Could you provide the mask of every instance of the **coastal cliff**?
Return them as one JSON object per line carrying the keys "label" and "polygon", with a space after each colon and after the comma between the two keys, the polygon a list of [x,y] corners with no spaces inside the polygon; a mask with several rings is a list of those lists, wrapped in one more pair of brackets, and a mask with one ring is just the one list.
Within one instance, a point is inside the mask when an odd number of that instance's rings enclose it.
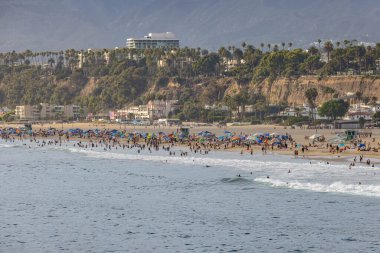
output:
{"label": "coastal cliff", "polygon": [[346,96],[348,92],[356,93],[358,91],[362,93],[364,97],[375,97],[380,98],[380,79],[373,77],[348,76],[336,77],[331,77],[320,79],[317,77],[306,76],[295,79],[280,78],[271,83],[267,79],[258,84],[250,84],[250,89],[257,93],[260,93],[265,96],[270,103],[277,104],[281,103],[294,104],[301,104],[305,103],[305,92],[308,88],[315,87],[318,91],[317,103],[319,104],[323,102],[331,99],[335,96],[342,97]]}

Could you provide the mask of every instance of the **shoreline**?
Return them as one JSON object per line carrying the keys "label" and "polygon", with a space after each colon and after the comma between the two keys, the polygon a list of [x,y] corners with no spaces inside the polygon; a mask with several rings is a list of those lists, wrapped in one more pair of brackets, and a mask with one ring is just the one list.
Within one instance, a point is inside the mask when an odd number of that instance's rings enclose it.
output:
{"label": "shoreline", "polygon": [[[376,164],[380,163],[380,155],[369,153],[360,153],[364,151],[350,150],[354,152],[346,153],[347,151],[340,153],[334,153],[326,152],[326,150],[309,150],[302,154],[295,156],[294,153],[294,148],[282,149],[268,149],[265,155],[261,149],[263,146],[254,146],[250,148],[253,150],[253,155],[263,154],[265,156],[274,156],[278,155],[298,159],[304,159],[318,161],[329,163],[336,163],[343,164],[352,162],[353,158],[361,155],[365,155],[365,159],[369,158],[372,160],[371,164]],[[73,147],[85,150],[92,150],[89,144],[96,143],[101,139],[92,139],[70,138],[69,142],[66,140],[62,141],[62,147],[65,143],[67,147]],[[245,149],[244,147],[229,147],[225,149],[222,148],[218,149],[211,149],[207,152],[220,152],[235,153],[236,157],[246,157],[250,154],[250,150]],[[34,138],[23,138],[21,142],[19,138],[14,140],[28,147],[28,143],[33,143],[33,139],[47,143],[50,142],[55,143],[53,142],[59,143],[59,138],[50,138],[54,136],[44,137],[38,136]],[[192,154],[188,144],[177,143],[173,146],[169,143],[161,143],[160,146],[169,146],[173,149],[180,150],[184,152],[188,152],[189,155]],[[133,144],[129,145],[138,148],[146,144],[144,141],[140,141]],[[4,141],[2,138],[2,143],[15,143],[11,141]],[[364,159],[360,164],[366,165]],[[78,146],[77,143],[81,143],[82,147]],[[121,143],[119,147],[123,147],[121,146],[126,143]],[[113,151],[108,149],[105,152]],[[85,145],[89,145],[86,149]]]}
{"label": "shoreline", "polygon": [[[297,144],[307,147],[304,153],[302,153],[300,147],[293,147],[289,145],[287,148],[279,148],[275,147],[272,149],[270,145],[266,146],[267,152],[271,152],[275,155],[284,155],[294,157],[294,150],[299,150],[298,158],[304,156],[309,159],[320,160],[327,162],[337,161],[348,162],[355,157],[364,156],[365,160],[369,158],[376,163],[380,163],[380,153],[372,151],[359,151],[357,149],[348,149],[341,152],[330,152],[332,148],[327,148],[327,142],[315,142],[313,146],[307,137],[316,133],[316,132],[326,137],[326,140],[333,138],[338,130],[334,129],[309,129],[299,128],[295,129],[273,125],[250,125],[248,126],[233,126],[227,127],[205,126],[200,126],[189,128],[190,135],[194,135],[201,131],[210,131],[216,135],[221,134],[227,130],[237,135],[242,134],[251,134],[260,132],[265,133],[271,133],[286,134],[292,137]],[[136,132],[157,133],[161,131],[168,133],[176,133],[180,127],[174,126],[163,127],[147,126],[123,126],[119,124],[104,124],[82,123],[65,123],[63,124],[55,124],[33,125],[33,130],[45,130],[50,128],[54,128],[58,131],[78,128],[83,130],[96,129],[113,129],[130,132]],[[217,149],[210,147],[201,147],[200,150],[219,151],[234,152],[238,155],[248,153],[252,152],[261,154],[263,145],[253,144],[248,148],[243,145],[238,145],[234,147],[229,146],[226,148],[223,147],[223,142],[220,142]],[[371,129],[372,137],[362,138],[362,142],[365,142],[372,146],[380,147],[380,143],[375,142],[380,136],[380,129]],[[70,141],[86,143],[95,143],[106,139],[103,137],[86,137],[80,138],[77,136],[70,136]],[[59,135],[45,137],[39,136],[33,137],[39,140],[52,141],[59,141]],[[113,145],[127,144],[127,138],[117,138],[117,143],[110,140],[105,140]],[[183,144],[176,142],[175,146],[184,148],[189,151],[189,143]],[[135,144],[140,145],[146,144],[143,138],[139,137]],[[159,142],[159,146],[166,145],[171,145],[170,142]],[[190,145],[201,145],[199,142],[193,141]],[[29,140],[33,138],[25,135],[25,140]],[[66,140],[66,136],[62,136],[62,141]],[[10,127],[17,127],[13,125]]]}

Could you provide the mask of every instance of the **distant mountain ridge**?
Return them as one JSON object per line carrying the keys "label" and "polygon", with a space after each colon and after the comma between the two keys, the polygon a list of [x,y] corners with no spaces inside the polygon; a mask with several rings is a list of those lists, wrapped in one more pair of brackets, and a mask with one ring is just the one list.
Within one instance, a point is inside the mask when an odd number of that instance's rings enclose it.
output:
{"label": "distant mountain ridge", "polygon": [[126,37],[139,37],[151,32],[174,32],[181,41],[181,46],[200,47],[215,50],[221,46],[235,45],[239,46],[244,41],[257,47],[261,43],[271,43],[292,42],[294,46],[304,47],[319,38],[336,40],[353,39],[371,42],[380,41],[380,31],[377,26],[380,22],[380,4],[378,0],[315,0],[311,1],[303,0],[152,0],[131,0],[127,1],[115,0],[49,0],[0,0],[0,51],[22,51],[28,49],[36,51],[55,50],[71,48],[81,49],[94,48],[109,48],[125,46]]}

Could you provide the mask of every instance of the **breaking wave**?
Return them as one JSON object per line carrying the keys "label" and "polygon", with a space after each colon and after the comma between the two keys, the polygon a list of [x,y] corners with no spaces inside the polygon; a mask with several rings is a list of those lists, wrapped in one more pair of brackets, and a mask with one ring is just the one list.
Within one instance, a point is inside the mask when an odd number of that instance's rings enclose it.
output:
{"label": "breaking wave", "polygon": [[341,182],[334,182],[330,184],[312,183],[304,183],[296,181],[290,182],[286,182],[279,180],[264,178],[257,178],[253,181],[269,184],[271,186],[276,187],[289,188],[301,190],[308,190],[318,192],[340,193],[349,194],[369,196],[373,196],[380,197],[380,185],[353,184],[345,184]]}

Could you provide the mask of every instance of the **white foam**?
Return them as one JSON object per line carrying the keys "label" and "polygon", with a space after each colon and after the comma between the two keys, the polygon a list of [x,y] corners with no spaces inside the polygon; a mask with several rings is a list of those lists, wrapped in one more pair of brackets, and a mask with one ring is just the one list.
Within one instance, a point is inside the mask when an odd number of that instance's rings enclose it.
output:
{"label": "white foam", "polygon": [[[321,192],[331,192],[353,194],[367,196],[375,196],[380,197],[380,185],[377,185],[380,178],[380,167],[373,168],[359,163],[350,170],[348,169],[348,165],[343,163],[333,164],[317,161],[312,161],[305,159],[292,159],[288,157],[275,155],[261,156],[243,156],[237,155],[235,159],[232,153],[216,152],[211,155],[205,156],[197,154],[193,157],[187,156],[169,156],[164,152],[159,152],[152,154],[143,151],[139,154],[136,154],[136,150],[116,150],[109,151],[84,149],[70,146],[45,146],[44,149],[77,153],[96,159],[110,159],[131,160],[150,161],[156,163],[165,163],[192,166],[192,165],[230,168],[238,170],[244,174],[244,171],[252,172],[256,182],[266,183],[273,187],[283,187]],[[0,144],[0,147],[13,147],[16,145]],[[359,181],[361,181],[362,185],[358,185]],[[270,179],[265,177],[269,175]]]}
{"label": "white foam", "polygon": [[380,185],[351,184],[345,184],[341,182],[333,182],[332,184],[310,183],[304,183],[296,181],[286,182],[279,180],[264,178],[256,178],[254,181],[268,184],[275,187],[280,187],[296,189],[307,190],[319,192],[341,193],[350,194],[369,196],[373,196],[380,197]]}
{"label": "white foam", "polygon": [[241,170],[261,170],[270,168],[289,167],[293,167],[294,163],[274,161],[267,161],[267,162],[255,160],[239,159],[216,158],[206,157],[192,157],[186,156],[182,157],[166,156],[156,155],[136,154],[118,153],[110,152],[106,152],[87,150],[72,148],[67,148],[71,152],[79,152],[91,157],[95,158],[106,159],[115,159],[136,160],[151,161],[172,163],[201,165],[206,166],[206,165],[213,166],[221,166],[232,167]]}

